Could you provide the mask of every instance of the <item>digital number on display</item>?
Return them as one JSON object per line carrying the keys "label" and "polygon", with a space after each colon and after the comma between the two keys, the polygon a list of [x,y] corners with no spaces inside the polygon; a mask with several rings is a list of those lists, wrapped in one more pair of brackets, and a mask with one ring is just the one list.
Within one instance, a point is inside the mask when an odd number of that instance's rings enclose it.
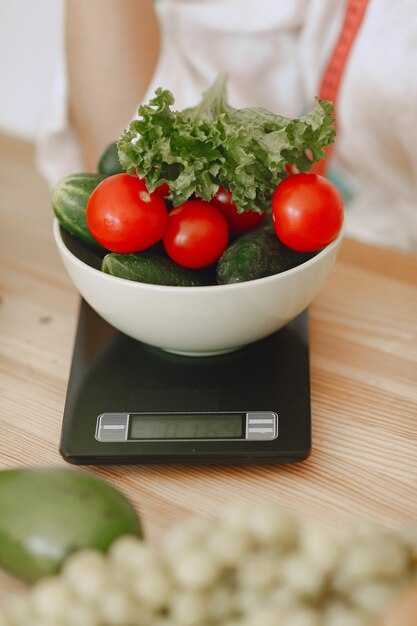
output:
{"label": "digital number on display", "polygon": [[238,439],[243,437],[243,421],[244,417],[242,414],[184,415],[179,416],[167,415],[142,415],[131,415],[130,439],[152,439],[156,440],[173,439]]}

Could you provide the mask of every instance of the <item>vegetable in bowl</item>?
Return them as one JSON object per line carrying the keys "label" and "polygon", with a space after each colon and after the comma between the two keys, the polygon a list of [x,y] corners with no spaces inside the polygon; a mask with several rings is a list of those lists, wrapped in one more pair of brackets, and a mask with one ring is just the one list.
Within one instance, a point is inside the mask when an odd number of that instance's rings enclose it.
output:
{"label": "vegetable in bowl", "polygon": [[[94,243],[99,251],[108,253],[102,264],[102,270],[122,278],[158,284],[199,286],[207,284],[207,276],[211,276],[213,285],[251,280],[296,267],[337,237],[343,222],[343,205],[337,191],[328,181],[304,172],[325,155],[324,148],[332,143],[335,133],[333,126],[333,107],[330,102],[317,100],[314,109],[299,119],[289,119],[260,108],[234,109],[226,100],[226,76],[223,72],[206,92],[197,107],[180,111],[173,110],[174,96],[167,90],[157,88],[154,99],[139,108],[139,119],[132,121],[117,143],[108,147],[100,160],[97,175],[77,174],[62,180],[53,192],[53,206],[61,226],[89,247]],[[309,191],[298,209],[307,213],[300,219],[298,228],[323,231],[308,250],[293,246],[294,236],[286,239],[276,201],[282,185],[291,184],[297,191],[305,182],[305,176],[314,179],[317,187],[327,186],[330,190],[321,209],[319,223],[309,216]],[[233,255],[240,238],[248,234],[252,235],[260,262],[253,272],[234,270],[230,281],[221,269]],[[310,198],[317,206],[317,192]],[[265,238],[266,230],[274,236]],[[269,218],[272,213],[273,229]],[[208,271],[200,275],[201,268]]]}
{"label": "vegetable in bowl", "polygon": [[[306,251],[293,250],[277,237],[272,202],[275,191],[290,180],[297,182],[306,176],[321,180],[307,171],[313,163],[324,156],[324,148],[334,140],[332,103],[318,100],[313,110],[299,119],[291,120],[262,109],[234,109],[226,102],[226,77],[221,75],[195,108],[182,111],[173,111],[173,94],[159,88],[150,103],[139,107],[139,119],[132,121],[117,143],[118,156],[123,172],[113,170],[114,163],[106,168],[104,180],[87,180],[92,187],[89,197],[85,190],[87,178],[80,174],[69,186],[64,178],[53,193],[54,208],[61,227],[54,225],[55,240],[64,265],[82,297],[108,323],[132,338],[173,353],[190,356],[205,356],[225,353],[266,337],[279,330],[309,305],[325,280],[335,260],[343,235],[336,229],[316,246]],[[343,218],[342,205],[338,202],[337,191],[328,183],[333,191],[338,217]],[[69,230],[67,214],[77,221],[80,228]],[[87,249],[95,240],[94,233],[102,245],[93,252]],[[90,234],[81,241],[75,241],[78,232]]]}
{"label": "vegetable in bowl", "polygon": [[128,173],[145,179],[150,193],[162,184],[168,184],[171,192],[170,197],[174,205],[181,204],[193,196],[209,201],[216,195],[220,186],[230,191],[239,212],[250,210],[270,213],[272,195],[278,183],[288,176],[287,166],[295,167],[298,172],[308,171],[313,164],[325,156],[324,148],[332,144],[335,136],[333,106],[329,101],[317,100],[315,108],[299,119],[288,119],[261,108],[248,108],[236,109],[229,105],[226,98],[226,73],[221,73],[212,86],[204,93],[201,101],[196,107],[182,111],[173,111],[174,97],[170,91],[159,88],[150,103],[139,107],[139,119],[133,121],[118,141],[119,158],[122,166]]}

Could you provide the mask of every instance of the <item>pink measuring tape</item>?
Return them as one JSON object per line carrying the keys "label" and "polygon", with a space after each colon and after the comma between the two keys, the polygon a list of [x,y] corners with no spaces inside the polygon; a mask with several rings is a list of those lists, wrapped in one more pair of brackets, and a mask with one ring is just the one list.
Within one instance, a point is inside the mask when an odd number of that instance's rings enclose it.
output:
{"label": "pink measuring tape", "polygon": [[[324,73],[319,90],[319,98],[332,101],[335,107],[335,115],[337,118],[337,99],[341,82],[346,64],[355,39],[363,20],[369,1],[370,0],[349,0],[347,4],[345,15],[341,30],[337,41]],[[334,145],[325,148],[326,157],[314,165],[311,170],[315,173],[325,175]]]}

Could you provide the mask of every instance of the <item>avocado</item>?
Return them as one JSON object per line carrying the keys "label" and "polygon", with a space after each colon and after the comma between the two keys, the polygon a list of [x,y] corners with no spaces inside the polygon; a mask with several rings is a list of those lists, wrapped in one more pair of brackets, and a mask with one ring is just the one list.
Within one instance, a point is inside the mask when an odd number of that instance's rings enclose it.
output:
{"label": "avocado", "polygon": [[48,468],[30,468],[0,471],[0,566],[12,574],[29,582],[33,582],[45,576],[56,574],[63,560],[71,553],[82,548],[91,548],[105,551],[118,536],[128,534],[142,536],[141,525],[134,508],[122,494],[105,481],[88,473],[73,470]]}

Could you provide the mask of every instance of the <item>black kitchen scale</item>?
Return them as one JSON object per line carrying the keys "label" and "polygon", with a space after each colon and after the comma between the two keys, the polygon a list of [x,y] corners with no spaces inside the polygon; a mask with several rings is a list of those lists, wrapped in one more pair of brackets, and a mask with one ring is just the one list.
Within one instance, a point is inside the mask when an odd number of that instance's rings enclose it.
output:
{"label": "black kitchen scale", "polygon": [[60,452],[71,463],[94,464],[116,463],[121,464],[240,464],[298,462],[309,456],[311,442],[311,424],[307,311],[301,314],[287,326],[269,337],[230,353],[215,356],[197,357],[178,356],[132,339],[116,330],[95,313],[82,299],[64,414]]}

